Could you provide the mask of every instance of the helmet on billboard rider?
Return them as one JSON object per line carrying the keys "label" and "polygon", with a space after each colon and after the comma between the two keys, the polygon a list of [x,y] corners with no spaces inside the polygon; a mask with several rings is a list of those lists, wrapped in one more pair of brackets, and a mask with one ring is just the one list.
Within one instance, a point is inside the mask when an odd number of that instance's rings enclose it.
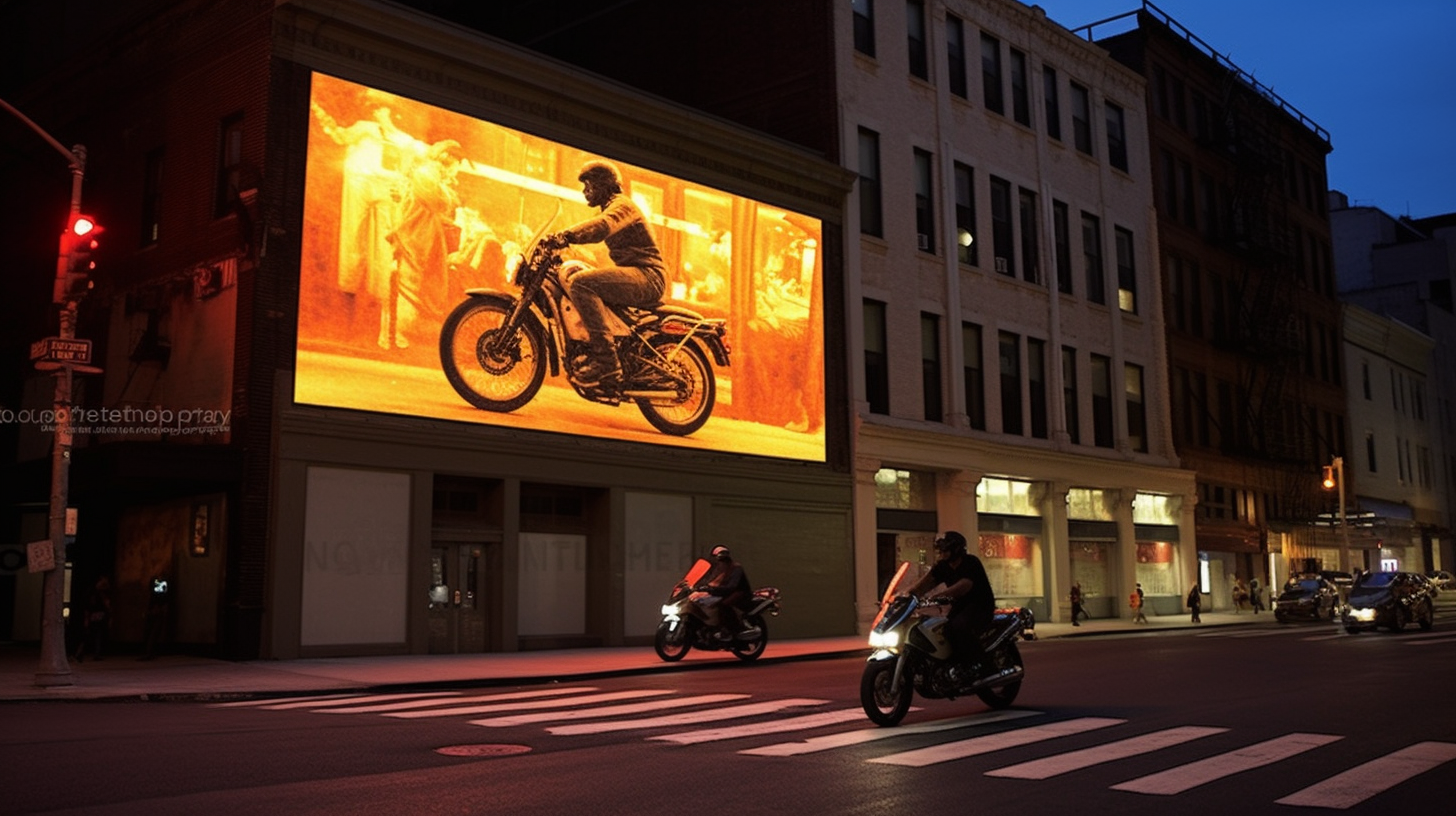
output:
{"label": "helmet on billboard rider", "polygon": [[602,207],[612,196],[622,192],[619,172],[613,164],[600,160],[592,160],[584,163],[578,174],[578,181],[583,183],[583,193],[588,205]]}

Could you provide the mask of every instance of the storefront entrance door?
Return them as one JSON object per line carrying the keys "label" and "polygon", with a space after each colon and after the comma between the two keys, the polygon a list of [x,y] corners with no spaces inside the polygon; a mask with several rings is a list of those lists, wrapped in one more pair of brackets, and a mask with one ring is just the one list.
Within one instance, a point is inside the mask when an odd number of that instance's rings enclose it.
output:
{"label": "storefront entrance door", "polygon": [[429,652],[434,654],[485,652],[489,641],[490,608],[490,578],[488,545],[479,543],[436,543],[431,552],[429,603]]}

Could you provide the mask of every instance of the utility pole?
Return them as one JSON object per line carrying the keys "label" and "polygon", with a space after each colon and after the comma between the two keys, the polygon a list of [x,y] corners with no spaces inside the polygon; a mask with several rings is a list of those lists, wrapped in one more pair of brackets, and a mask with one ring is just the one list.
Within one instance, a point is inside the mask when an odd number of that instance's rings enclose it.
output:
{"label": "utility pole", "polygon": [[[71,396],[73,376],[73,364],[63,361],[55,364],[54,433],[52,456],[52,477],[49,507],[49,539],[53,566],[44,573],[42,592],[41,653],[34,684],[43,687],[69,686],[74,683],[67,658],[65,640],[64,595],[69,477],[72,437]],[[79,144],[68,150],[56,139],[7,102],[0,100],[0,105],[23,122],[66,158],[72,175],[71,199],[67,225],[68,231],[79,215],[86,156],[85,146]],[[55,290],[59,307],[59,339],[63,342],[75,339],[78,292],[65,290],[58,284]],[[70,242],[62,238],[56,276],[64,281],[71,268]]]}

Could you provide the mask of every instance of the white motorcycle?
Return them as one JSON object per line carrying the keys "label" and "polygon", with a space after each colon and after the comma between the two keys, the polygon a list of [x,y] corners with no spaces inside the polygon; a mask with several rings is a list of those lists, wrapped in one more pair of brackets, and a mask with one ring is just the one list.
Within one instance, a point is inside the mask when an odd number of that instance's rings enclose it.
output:
{"label": "white motorcycle", "polygon": [[941,601],[898,594],[909,566],[903,562],[882,599],[880,612],[872,625],[868,643],[873,650],[862,675],[860,691],[862,705],[870,720],[882,726],[896,726],[908,712],[914,691],[930,699],[951,699],[973,693],[991,708],[1005,708],[1014,702],[1025,674],[1017,643],[1019,637],[1029,637],[1033,628],[1031,614],[1027,609],[997,609],[992,622],[980,635],[985,657],[982,670],[974,676],[958,677],[962,664],[952,656],[952,648],[944,633],[947,617],[938,614]]}
{"label": "white motorcycle", "polygon": [[751,597],[741,604],[742,628],[736,631],[726,624],[727,613],[711,608],[710,595],[693,589],[711,567],[707,560],[698,559],[682,580],[676,584],[662,610],[663,620],[656,631],[655,650],[661,659],[668,662],[680,661],[693,648],[708,651],[728,650],[744,661],[755,661],[765,650],[768,640],[768,629],[764,615],[777,616],[781,610],[779,589],[772,587],[762,587],[754,591]]}

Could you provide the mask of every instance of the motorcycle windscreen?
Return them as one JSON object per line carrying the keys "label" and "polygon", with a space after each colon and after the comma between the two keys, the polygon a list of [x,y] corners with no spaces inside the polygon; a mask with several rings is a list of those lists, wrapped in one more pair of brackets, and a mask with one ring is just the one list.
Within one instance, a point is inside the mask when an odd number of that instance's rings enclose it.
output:
{"label": "motorcycle windscreen", "polygon": [[696,560],[684,577],[683,582],[690,586],[696,585],[699,581],[711,568],[711,564],[706,560],[701,558]]}
{"label": "motorcycle windscreen", "polygon": [[907,561],[902,562],[895,575],[889,583],[880,603],[880,609],[869,630],[873,631],[881,620],[890,602],[899,591],[901,583],[905,580],[910,565]]}

